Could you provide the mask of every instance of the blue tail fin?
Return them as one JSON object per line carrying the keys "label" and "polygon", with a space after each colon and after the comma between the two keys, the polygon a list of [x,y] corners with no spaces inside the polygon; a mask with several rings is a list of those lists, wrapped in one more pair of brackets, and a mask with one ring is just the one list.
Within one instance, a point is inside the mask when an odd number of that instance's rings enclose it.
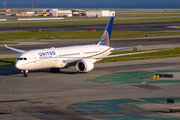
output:
{"label": "blue tail fin", "polygon": [[99,43],[97,44],[101,45],[104,45],[109,46],[110,44],[111,33],[114,19],[114,17],[111,17],[108,24],[107,25],[105,30]]}

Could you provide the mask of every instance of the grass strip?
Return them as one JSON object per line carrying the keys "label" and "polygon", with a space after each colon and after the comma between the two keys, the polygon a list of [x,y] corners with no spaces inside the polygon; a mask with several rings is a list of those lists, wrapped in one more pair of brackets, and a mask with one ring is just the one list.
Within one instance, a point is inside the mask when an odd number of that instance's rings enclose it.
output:
{"label": "grass strip", "polygon": [[18,44],[20,43],[8,42],[0,42],[0,45],[11,44]]}
{"label": "grass strip", "polygon": [[[138,60],[147,59],[152,59],[163,58],[176,57],[180,57],[180,47],[176,47],[178,48],[171,49],[164,51],[155,52],[151,53],[147,53],[134,55],[130,55],[117,57],[106,58],[98,62],[99,63],[113,62],[124,61]],[[1,58],[0,61],[0,66],[5,65],[14,65],[17,58]],[[141,50],[139,51],[122,51],[114,52],[110,55],[120,54],[129,53],[138,52],[142,52]],[[158,50],[162,50],[164,49],[160,49]]]}
{"label": "grass strip", "polygon": [[153,22],[169,22],[180,21],[180,18],[153,18],[149,19],[134,19],[120,20],[115,20],[114,23],[140,23]]}
{"label": "grass strip", "polygon": [[[83,20],[85,21],[81,20],[83,21],[79,20],[81,21],[67,21],[51,22],[32,22],[16,23],[1,23],[0,26],[42,26],[57,25],[80,25],[95,24],[107,24],[109,20],[85,20],[87,21]],[[115,24],[120,23],[138,23],[153,22],[167,22],[180,21],[180,18],[153,18],[149,19],[150,18],[146,19],[128,19],[118,20],[114,20],[114,22]],[[85,18],[88,19],[90,18]]]}
{"label": "grass strip", "polygon": [[15,65],[15,63],[17,59],[18,58],[1,58],[0,61],[0,66],[11,65]]}
{"label": "grass strip", "polygon": [[[103,31],[95,31],[97,32],[89,31],[40,31],[42,32],[36,31],[32,31],[34,32],[20,32],[4,33],[0,33],[0,39],[27,39],[36,40],[47,39],[51,39],[52,37],[56,39],[63,40],[78,40],[95,39],[101,39],[101,37],[103,33]],[[172,32],[168,32],[146,31],[112,31],[112,39],[117,39],[134,38],[141,38],[146,36],[147,35],[149,37],[154,37],[171,36],[175,36],[180,35],[180,32],[178,31]]]}

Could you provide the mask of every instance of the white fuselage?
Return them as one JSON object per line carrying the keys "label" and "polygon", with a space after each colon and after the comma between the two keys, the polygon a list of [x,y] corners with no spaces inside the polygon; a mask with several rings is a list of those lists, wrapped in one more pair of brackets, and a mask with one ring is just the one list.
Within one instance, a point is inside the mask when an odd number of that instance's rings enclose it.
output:
{"label": "white fuselage", "polygon": [[24,70],[32,70],[50,68],[61,68],[67,66],[67,63],[63,61],[67,60],[80,59],[88,59],[88,58],[94,63],[101,59],[92,59],[92,57],[101,56],[106,56],[112,53],[109,51],[112,49],[111,47],[102,45],[83,45],[81,46],[77,46],[63,47],[57,48],[41,49],[28,51],[20,55],[17,60],[15,65],[17,69]]}

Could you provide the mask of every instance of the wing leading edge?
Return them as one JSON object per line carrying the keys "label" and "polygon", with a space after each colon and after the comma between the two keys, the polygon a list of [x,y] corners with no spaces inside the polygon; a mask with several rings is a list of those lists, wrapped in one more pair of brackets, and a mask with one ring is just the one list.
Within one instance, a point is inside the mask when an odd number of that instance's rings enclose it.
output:
{"label": "wing leading edge", "polygon": [[14,48],[10,47],[9,47],[6,45],[4,45],[6,48],[16,52],[21,53],[21,54],[26,52],[26,51]]}

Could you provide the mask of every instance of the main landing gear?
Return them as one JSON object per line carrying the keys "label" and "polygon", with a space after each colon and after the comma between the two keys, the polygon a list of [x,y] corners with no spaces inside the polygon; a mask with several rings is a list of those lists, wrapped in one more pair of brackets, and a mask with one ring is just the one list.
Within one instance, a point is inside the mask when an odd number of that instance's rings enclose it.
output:
{"label": "main landing gear", "polygon": [[23,76],[24,77],[28,77],[28,70],[22,70]]}
{"label": "main landing gear", "polygon": [[58,68],[50,68],[50,72],[57,73],[61,72],[60,71],[60,69]]}

